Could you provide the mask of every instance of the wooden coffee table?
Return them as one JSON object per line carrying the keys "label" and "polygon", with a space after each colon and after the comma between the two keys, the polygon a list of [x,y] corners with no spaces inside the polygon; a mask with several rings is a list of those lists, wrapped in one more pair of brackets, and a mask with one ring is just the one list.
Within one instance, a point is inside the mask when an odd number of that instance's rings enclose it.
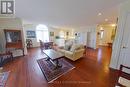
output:
{"label": "wooden coffee table", "polygon": [[[51,61],[55,65],[55,69],[57,69],[63,66],[61,64],[59,64],[59,59],[62,58],[65,56],[59,52],[58,52],[52,49],[48,49],[48,50],[43,50],[44,54],[47,56],[47,61]],[[54,61],[56,61],[54,62]],[[56,62],[56,63],[55,63]]]}

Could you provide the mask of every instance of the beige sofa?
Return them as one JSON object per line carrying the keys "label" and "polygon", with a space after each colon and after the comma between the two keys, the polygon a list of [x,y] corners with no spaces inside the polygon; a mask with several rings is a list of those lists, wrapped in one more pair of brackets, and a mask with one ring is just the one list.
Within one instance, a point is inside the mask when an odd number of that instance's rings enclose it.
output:
{"label": "beige sofa", "polygon": [[64,49],[66,48],[64,47],[63,49],[59,49],[57,50],[66,56],[64,57],[68,57],[67,58],[72,60],[75,61],[80,58],[83,57],[84,51],[85,51],[84,46],[85,45],[79,44],[75,44],[71,45],[71,46],[69,50]]}

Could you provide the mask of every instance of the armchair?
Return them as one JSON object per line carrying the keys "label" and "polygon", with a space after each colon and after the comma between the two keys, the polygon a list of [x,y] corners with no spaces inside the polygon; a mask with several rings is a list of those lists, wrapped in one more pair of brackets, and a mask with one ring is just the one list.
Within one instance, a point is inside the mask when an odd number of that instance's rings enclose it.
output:
{"label": "armchair", "polygon": [[125,69],[130,70],[130,67],[126,67],[128,66],[121,65],[120,68],[118,75],[117,85],[114,87],[130,87],[130,74],[127,74],[129,73],[122,71]]}

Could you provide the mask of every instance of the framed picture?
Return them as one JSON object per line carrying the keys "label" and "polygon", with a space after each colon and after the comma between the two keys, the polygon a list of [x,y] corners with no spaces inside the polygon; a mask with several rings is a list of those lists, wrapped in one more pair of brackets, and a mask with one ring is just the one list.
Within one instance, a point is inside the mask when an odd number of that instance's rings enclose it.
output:
{"label": "framed picture", "polygon": [[29,31],[25,32],[27,33],[27,38],[36,38],[36,32],[34,31]]}
{"label": "framed picture", "polygon": [[66,32],[66,35],[69,36],[69,32]]}
{"label": "framed picture", "polygon": [[54,36],[54,32],[50,32],[50,36]]}

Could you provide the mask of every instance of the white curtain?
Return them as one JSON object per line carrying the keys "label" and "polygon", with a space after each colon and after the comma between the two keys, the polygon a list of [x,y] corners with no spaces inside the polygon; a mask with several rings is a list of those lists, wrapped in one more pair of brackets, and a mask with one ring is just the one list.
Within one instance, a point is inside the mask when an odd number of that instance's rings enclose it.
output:
{"label": "white curtain", "polygon": [[38,30],[36,31],[37,39],[38,43],[40,39],[41,40],[44,42],[49,42],[49,34],[48,30]]}

